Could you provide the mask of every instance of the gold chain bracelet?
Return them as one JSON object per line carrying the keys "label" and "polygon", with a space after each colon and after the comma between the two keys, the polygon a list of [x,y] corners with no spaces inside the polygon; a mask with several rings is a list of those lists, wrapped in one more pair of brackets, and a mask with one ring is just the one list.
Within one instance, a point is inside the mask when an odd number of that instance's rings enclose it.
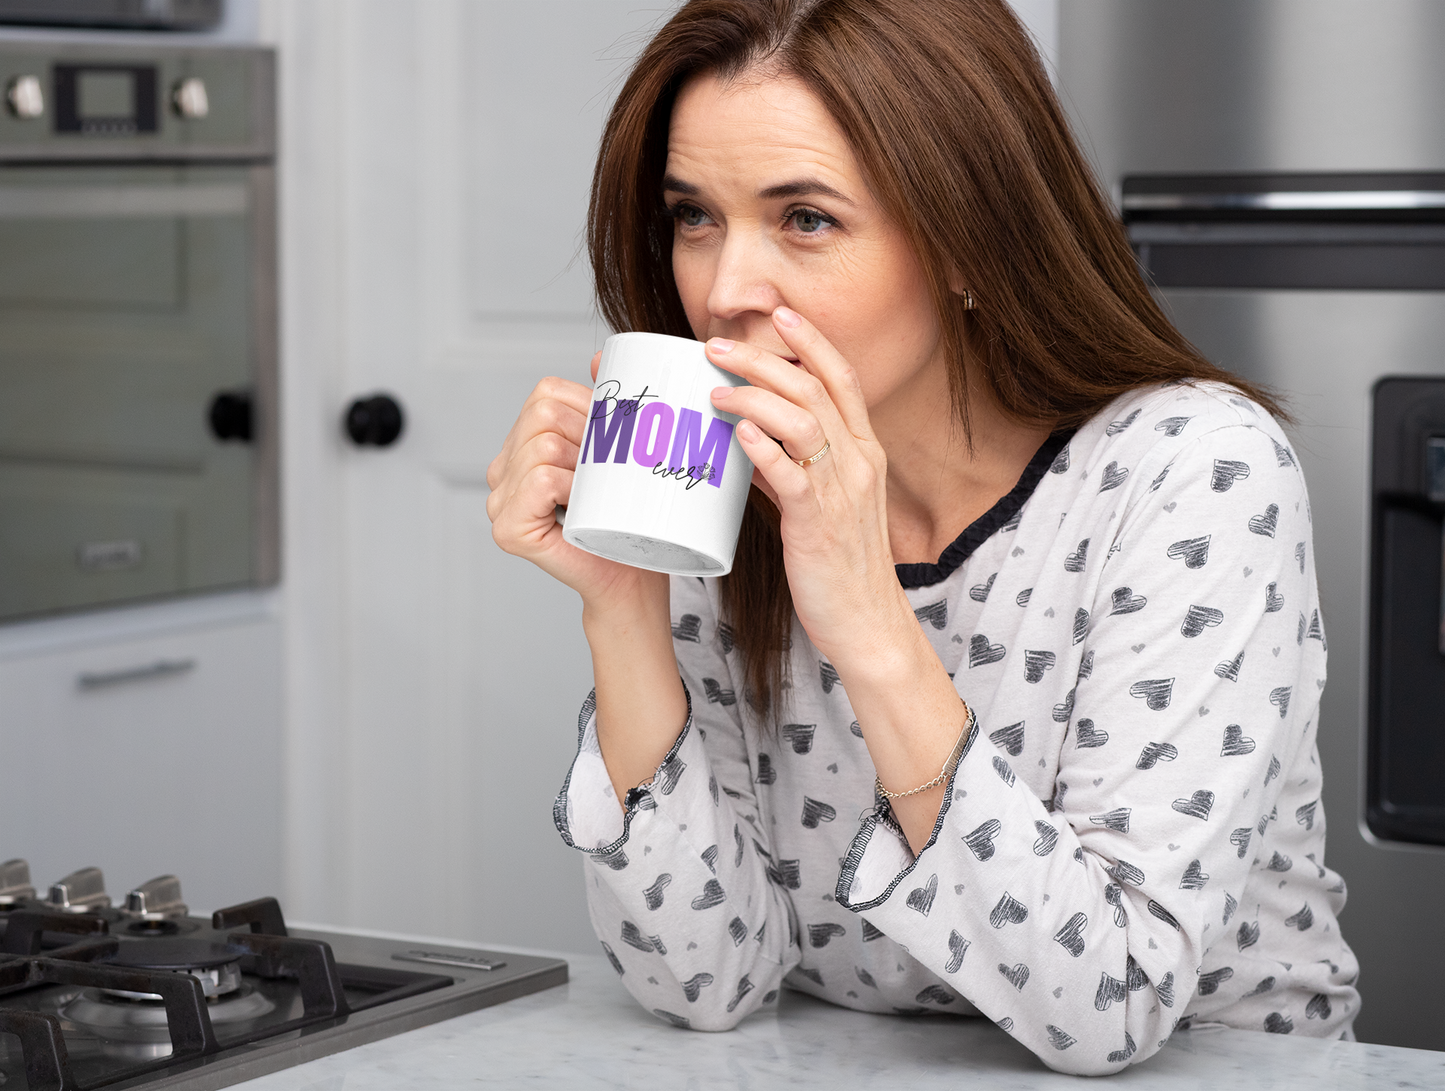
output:
{"label": "gold chain bracelet", "polygon": [[889,792],[881,783],[881,779],[875,775],[875,787],[878,795],[889,800],[904,798],[919,794],[944,784],[956,769],[976,727],[976,719],[972,710],[965,702],[966,718],[962,732],[952,751],[945,762],[942,771],[932,780],[911,790],[900,792]]}

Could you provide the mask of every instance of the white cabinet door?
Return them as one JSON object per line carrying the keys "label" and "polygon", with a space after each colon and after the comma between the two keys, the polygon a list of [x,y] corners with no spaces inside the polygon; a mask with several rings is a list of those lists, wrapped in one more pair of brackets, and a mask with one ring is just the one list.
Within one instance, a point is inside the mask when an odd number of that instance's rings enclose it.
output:
{"label": "white cabinet door", "polygon": [[[152,636],[103,635],[105,629],[136,628],[123,613],[6,628],[0,653],[0,859],[26,857],[39,890],[81,866],[101,866],[114,901],[149,878],[170,872],[179,876],[188,905],[200,913],[281,891],[281,764],[279,623],[269,611],[258,609],[239,619],[165,626]],[[168,612],[154,607],[130,612],[133,617]],[[43,638],[58,631],[66,637],[55,642]]]}
{"label": "white cabinet door", "polygon": [[[592,683],[576,597],[492,544],[484,473],[530,388],[547,373],[585,380],[591,355],[607,332],[591,313],[590,273],[580,240],[601,121],[635,52],[673,5],[632,0],[313,0],[285,0],[265,9],[262,28],[278,45],[280,63],[286,580],[289,748],[288,899],[291,915],[349,925],[595,951],[583,901],[581,863],[554,832],[550,806],[575,748],[577,712]],[[406,411],[406,430],[394,447],[357,449],[343,438],[339,421],[350,398],[379,390],[394,395]]]}

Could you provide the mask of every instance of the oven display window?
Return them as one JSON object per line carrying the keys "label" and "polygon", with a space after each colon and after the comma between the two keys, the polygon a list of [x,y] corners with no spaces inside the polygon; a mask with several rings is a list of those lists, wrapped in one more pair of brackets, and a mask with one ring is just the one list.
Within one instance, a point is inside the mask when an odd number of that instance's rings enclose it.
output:
{"label": "oven display window", "polygon": [[54,69],[56,111],[55,131],[95,136],[121,137],[158,132],[157,71],[154,65],[56,65]]}

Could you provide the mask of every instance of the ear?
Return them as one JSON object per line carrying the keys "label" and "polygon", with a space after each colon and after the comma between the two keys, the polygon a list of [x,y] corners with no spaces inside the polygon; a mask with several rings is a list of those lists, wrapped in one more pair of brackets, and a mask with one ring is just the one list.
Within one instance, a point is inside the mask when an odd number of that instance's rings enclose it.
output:
{"label": "ear", "polygon": [[973,310],[976,305],[975,298],[972,293],[965,285],[962,275],[956,268],[950,265],[948,279],[950,290],[955,294],[963,297],[965,309]]}

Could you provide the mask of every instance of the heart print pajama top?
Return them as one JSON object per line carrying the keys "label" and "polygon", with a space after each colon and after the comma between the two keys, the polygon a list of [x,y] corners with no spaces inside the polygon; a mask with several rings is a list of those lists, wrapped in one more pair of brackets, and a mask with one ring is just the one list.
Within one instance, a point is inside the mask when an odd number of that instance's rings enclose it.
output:
{"label": "heart print pajama top", "polygon": [[1281,1034],[1348,1037],[1359,1005],[1356,961],[1337,925],[1346,885],[1327,865],[1316,728],[1326,661],[1305,482],[1287,438],[1266,411],[1224,384],[1154,386],[1123,396],[1075,432],[1047,440],[1013,489],[930,564],[897,565],[898,577],[932,646],[979,725],[950,782],[932,838],[915,858],[874,783],[875,771],[843,682],[795,621],[778,723],[764,723],[749,705],[732,630],[720,617],[715,581],[672,577],[673,645],[691,709],[685,728],[649,784],[617,802],[596,741],[593,697],[581,709],[578,751],[553,811],[564,841],[583,852],[590,919],[620,980],[649,1012],[680,1027],[722,1031],[775,1002],[783,985],[849,1008],[882,1013],[987,1016],[1057,1071],[1102,1075],[1151,1056],[1177,1028],[1215,1024]]}

